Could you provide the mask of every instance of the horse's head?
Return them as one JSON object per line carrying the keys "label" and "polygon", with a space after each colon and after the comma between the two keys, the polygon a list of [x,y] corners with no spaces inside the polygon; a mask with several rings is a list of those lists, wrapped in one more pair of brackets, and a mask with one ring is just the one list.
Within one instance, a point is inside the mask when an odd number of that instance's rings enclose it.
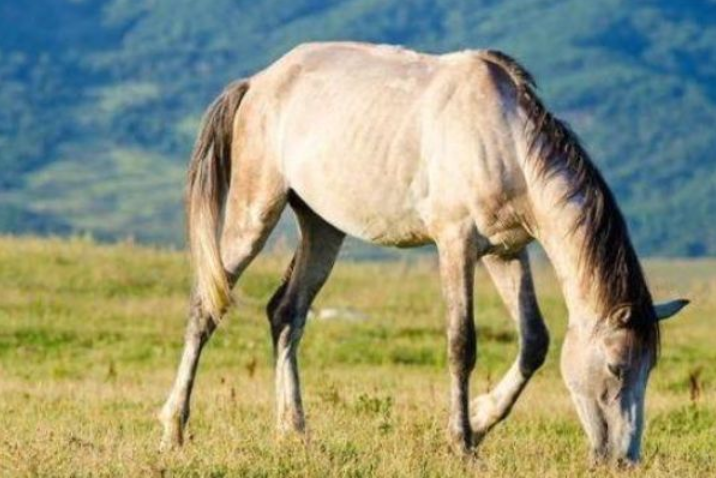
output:
{"label": "horse's head", "polygon": [[[598,461],[613,460],[624,463],[632,463],[639,460],[641,440],[644,418],[644,399],[648,378],[656,357],[656,349],[644,335],[644,331],[632,324],[645,323],[632,316],[634,312],[631,308],[625,307],[616,311],[606,320],[597,321],[598,326],[570,327],[564,341],[561,365],[563,377],[570,391],[582,423],[591,443],[594,459]],[[687,304],[687,300],[677,300],[655,306],[652,320],[663,320],[676,314]],[[651,332],[658,332],[655,326]]]}

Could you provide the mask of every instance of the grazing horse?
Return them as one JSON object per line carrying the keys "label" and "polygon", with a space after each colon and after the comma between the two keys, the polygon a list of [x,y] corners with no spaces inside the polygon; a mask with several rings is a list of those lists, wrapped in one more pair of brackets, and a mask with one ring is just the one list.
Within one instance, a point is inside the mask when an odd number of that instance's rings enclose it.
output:
{"label": "grazing horse", "polygon": [[[294,211],[300,227],[300,242],[283,281],[266,307],[274,345],[278,429],[302,432],[305,426],[296,353],[311,303],[328,278],[346,233],[378,245],[406,247],[435,243],[448,315],[447,329],[450,383],[448,432],[453,444],[468,452],[507,414],[547,354],[549,337],[535,297],[526,245],[536,239],[544,248],[558,275],[569,312],[569,325],[563,346],[562,373],[597,459],[639,460],[646,383],[659,349],[659,320],[677,313],[688,301],[678,300],[655,306],[627,231],[626,223],[609,188],[571,130],[542,105],[530,74],[513,59],[498,51],[478,50],[434,56],[390,46],[350,43],[302,44],[258,74],[229,85],[208,110],[191,161],[186,195],[189,241],[196,277],[184,348],[174,386],[160,416],[164,426],[163,448],[180,445],[189,412],[190,396],[200,354],[230,302],[230,289],[262,248],[287,203]],[[495,389],[469,402],[469,380],[476,361],[476,340],[473,316],[473,277],[477,259],[485,265],[519,330],[519,355]]]}

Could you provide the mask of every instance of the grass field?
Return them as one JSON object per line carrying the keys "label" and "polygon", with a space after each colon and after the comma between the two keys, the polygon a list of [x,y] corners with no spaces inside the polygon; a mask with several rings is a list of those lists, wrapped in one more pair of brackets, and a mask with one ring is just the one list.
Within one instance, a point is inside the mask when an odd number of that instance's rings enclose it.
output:
{"label": "grass field", "polygon": [[[716,261],[654,261],[646,264],[655,297],[683,295],[694,301],[681,316],[663,327],[663,357],[650,382],[643,465],[637,471],[623,472],[588,468],[586,440],[558,372],[558,356],[566,320],[564,306],[548,267],[537,267],[537,286],[553,339],[548,361],[521,399],[509,420],[495,430],[474,459],[466,460],[449,453],[445,438],[447,385],[443,309],[434,263],[426,258],[412,263],[340,263],[317,302],[317,307],[351,307],[368,315],[368,320],[310,320],[301,348],[302,377],[310,431],[308,443],[277,439],[274,430],[270,337],[263,310],[289,259],[281,254],[260,257],[240,281],[237,307],[228,315],[204,354],[197,384],[188,442],[182,451],[161,455],[156,452],[161,430],[155,417],[171,384],[182,341],[189,276],[184,254],[129,245],[99,246],[85,239],[72,241],[0,238],[0,473],[9,476],[495,476],[565,476],[626,474],[630,476],[714,476],[716,459],[716,337]],[[517,351],[513,328],[489,281],[480,270],[476,281],[479,358],[472,386],[473,394],[488,389],[508,367]]]}

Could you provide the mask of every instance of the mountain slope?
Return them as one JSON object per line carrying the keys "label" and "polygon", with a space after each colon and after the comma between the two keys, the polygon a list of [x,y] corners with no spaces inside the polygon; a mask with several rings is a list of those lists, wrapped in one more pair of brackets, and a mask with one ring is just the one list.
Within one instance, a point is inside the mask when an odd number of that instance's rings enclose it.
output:
{"label": "mountain slope", "polygon": [[132,236],[145,241],[181,242],[181,177],[202,111],[225,83],[265,66],[296,44],[307,40],[350,39],[401,44],[434,52],[495,46],[516,56],[536,74],[549,106],[573,124],[614,189],[629,220],[639,251],[662,255],[716,255],[716,228],[708,227],[716,212],[716,136],[710,133],[716,121],[716,1],[698,0],[676,4],[667,0],[583,2],[579,1],[357,0],[299,1],[189,0],[133,2],[129,0],[37,0],[23,6],[6,1],[0,7],[0,199],[0,229],[6,231],[32,230],[40,232],[88,231],[107,239]]}

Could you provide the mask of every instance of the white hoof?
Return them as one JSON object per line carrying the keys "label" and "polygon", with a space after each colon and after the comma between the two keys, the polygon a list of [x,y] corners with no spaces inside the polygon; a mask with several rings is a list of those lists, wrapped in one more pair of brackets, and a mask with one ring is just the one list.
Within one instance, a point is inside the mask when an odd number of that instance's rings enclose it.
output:
{"label": "white hoof", "polygon": [[163,410],[159,417],[159,419],[163,426],[163,434],[160,442],[159,449],[160,452],[166,452],[177,449],[183,445],[184,437],[183,431],[184,429],[184,420],[180,417],[167,412]]}
{"label": "white hoof", "polygon": [[474,412],[471,418],[471,424],[477,438],[481,440],[499,419],[501,413],[493,397],[489,393],[480,395],[473,400],[471,404],[471,408]]}

